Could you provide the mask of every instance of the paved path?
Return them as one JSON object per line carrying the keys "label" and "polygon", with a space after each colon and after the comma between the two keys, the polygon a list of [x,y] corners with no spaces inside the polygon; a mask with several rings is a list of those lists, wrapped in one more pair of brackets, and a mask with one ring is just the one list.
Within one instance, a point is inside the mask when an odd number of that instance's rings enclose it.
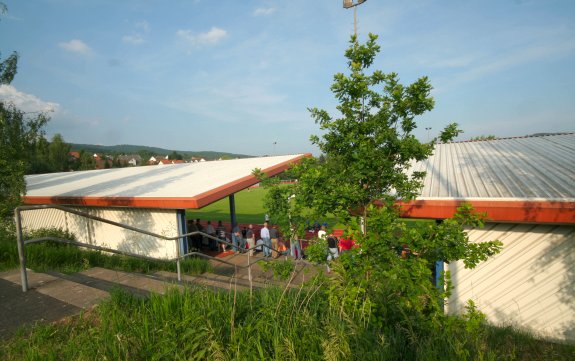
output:
{"label": "paved path", "polygon": [[[247,266],[248,258],[247,254],[235,254],[231,253],[223,258],[228,264],[211,261],[214,268],[213,272],[200,275],[183,275],[183,284],[177,282],[177,274],[163,271],[148,275],[111,270],[97,267],[73,274],[63,274],[55,272],[38,273],[28,269],[29,292],[22,292],[20,274],[18,269],[0,273],[0,340],[10,337],[21,327],[32,325],[37,322],[53,322],[69,316],[76,315],[108,298],[110,291],[119,287],[139,296],[147,296],[150,292],[163,293],[169,287],[186,288],[185,284],[195,284],[225,290],[243,290],[267,287],[272,284],[283,284],[273,278],[273,273],[270,269],[266,272],[256,263],[251,266],[251,282],[249,271],[241,266]],[[313,276],[317,271],[306,262],[298,261],[296,265],[296,274],[291,283],[290,287],[298,287]],[[265,258],[259,257],[249,257],[250,263]]]}

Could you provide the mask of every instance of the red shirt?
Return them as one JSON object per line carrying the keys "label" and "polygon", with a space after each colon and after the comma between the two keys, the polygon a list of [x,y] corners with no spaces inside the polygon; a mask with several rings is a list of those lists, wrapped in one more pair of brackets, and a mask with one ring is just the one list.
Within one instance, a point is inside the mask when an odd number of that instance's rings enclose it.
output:
{"label": "red shirt", "polygon": [[351,249],[354,245],[354,241],[350,239],[345,238],[341,238],[339,242],[339,245],[342,251],[346,251]]}

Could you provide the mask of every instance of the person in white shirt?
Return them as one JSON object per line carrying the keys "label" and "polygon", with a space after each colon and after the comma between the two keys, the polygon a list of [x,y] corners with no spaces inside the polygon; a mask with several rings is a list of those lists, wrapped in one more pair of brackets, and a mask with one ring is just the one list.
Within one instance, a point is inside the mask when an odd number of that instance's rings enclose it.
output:
{"label": "person in white shirt", "polygon": [[318,238],[321,239],[327,239],[327,236],[326,227],[322,225],[320,230],[318,232]]}
{"label": "person in white shirt", "polygon": [[264,222],[264,226],[260,231],[260,236],[264,243],[263,251],[264,255],[264,257],[271,257],[271,245],[272,247],[271,241],[270,234],[268,226],[268,222]]}

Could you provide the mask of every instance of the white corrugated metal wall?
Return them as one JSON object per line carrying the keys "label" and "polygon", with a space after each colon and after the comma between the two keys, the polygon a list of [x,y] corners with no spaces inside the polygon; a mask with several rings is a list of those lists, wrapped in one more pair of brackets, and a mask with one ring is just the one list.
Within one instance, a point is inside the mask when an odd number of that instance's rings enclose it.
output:
{"label": "white corrugated metal wall", "polygon": [[[54,209],[23,210],[22,215],[23,230],[28,231],[43,228],[59,228],[73,233],[78,241],[94,245],[103,246],[114,249],[156,258],[169,259],[177,256],[177,241],[160,239],[133,231],[59,210]],[[168,237],[174,237],[178,235],[178,229],[183,229],[179,224],[177,210],[109,207],[70,207],[70,208],[109,220],[141,229]]]}
{"label": "white corrugated metal wall", "polygon": [[477,242],[499,239],[504,245],[503,252],[480,264],[473,270],[465,269],[462,262],[451,263],[445,267],[450,270],[455,288],[447,306],[448,313],[455,314],[463,312],[468,299],[472,299],[494,324],[511,324],[529,329],[548,338],[575,341],[575,226],[557,225],[488,223],[485,228],[469,231],[470,241]]}

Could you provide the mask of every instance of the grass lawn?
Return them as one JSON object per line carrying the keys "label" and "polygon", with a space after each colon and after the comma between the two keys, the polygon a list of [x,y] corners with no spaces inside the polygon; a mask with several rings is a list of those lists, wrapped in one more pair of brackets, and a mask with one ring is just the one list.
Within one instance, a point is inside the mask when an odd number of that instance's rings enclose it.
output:
{"label": "grass lawn", "polygon": [[[263,197],[267,191],[262,188],[255,188],[241,191],[235,194],[235,200],[236,212],[238,223],[254,223],[259,224],[264,222],[265,212],[263,205]],[[227,197],[216,202],[197,210],[193,209],[186,210],[186,215],[187,219],[194,219],[199,218],[202,220],[211,220],[213,224],[219,220],[226,221],[230,221],[229,201]]]}
{"label": "grass lawn", "polygon": [[[241,191],[235,194],[235,202],[237,219],[239,224],[250,224],[248,223],[261,224],[264,222],[266,212],[263,207],[263,198],[268,190],[261,188],[254,188]],[[199,218],[202,220],[211,220],[213,224],[219,220],[226,221],[230,221],[229,202],[227,197],[216,202],[197,210],[191,209],[186,210],[186,215],[187,219],[194,219]],[[317,220],[321,223],[326,222],[331,226],[338,228],[344,228],[343,224],[336,224],[335,219],[332,215],[327,215],[325,219]],[[310,220],[310,223],[313,224],[315,220]]]}

